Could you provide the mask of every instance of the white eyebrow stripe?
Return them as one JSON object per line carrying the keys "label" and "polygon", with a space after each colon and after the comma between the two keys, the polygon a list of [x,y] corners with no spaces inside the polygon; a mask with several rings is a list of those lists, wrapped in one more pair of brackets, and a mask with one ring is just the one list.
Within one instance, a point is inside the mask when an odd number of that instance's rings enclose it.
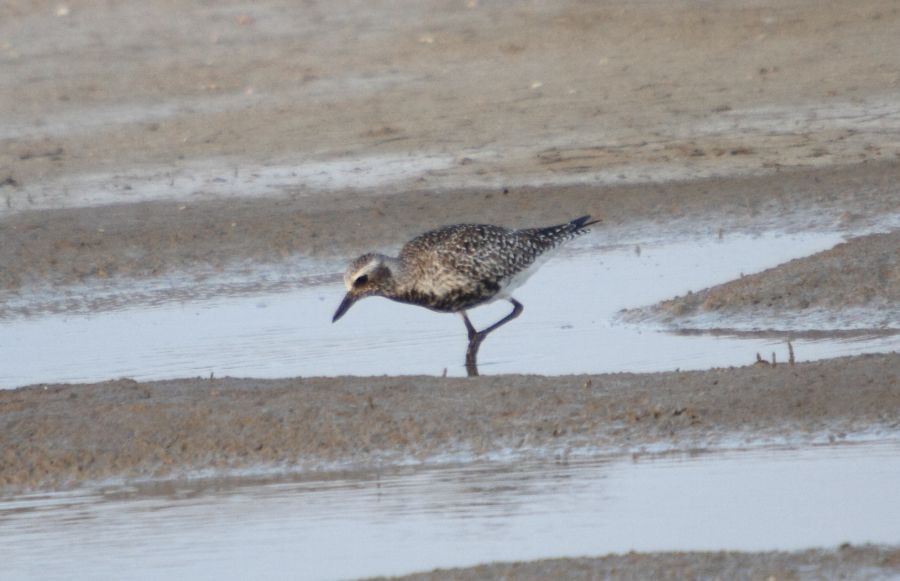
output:
{"label": "white eyebrow stripe", "polygon": [[379,266],[382,261],[377,257],[373,257],[363,266],[352,273],[348,272],[344,274],[344,281],[346,289],[349,290],[353,287],[353,283],[362,275],[367,274],[375,270]]}

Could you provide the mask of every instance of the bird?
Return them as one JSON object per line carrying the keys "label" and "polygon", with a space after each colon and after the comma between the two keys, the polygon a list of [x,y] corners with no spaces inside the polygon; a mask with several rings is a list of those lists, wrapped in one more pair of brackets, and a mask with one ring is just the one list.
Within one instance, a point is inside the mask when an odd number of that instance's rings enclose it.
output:
{"label": "bird", "polygon": [[[381,296],[395,301],[424,307],[433,311],[461,314],[467,330],[469,343],[466,356],[466,367],[468,376],[477,376],[477,351],[487,335],[520,315],[525,307],[511,295],[513,291],[524,283],[549,256],[551,251],[568,241],[589,231],[588,227],[599,222],[586,215],[565,223],[547,227],[512,229],[490,224],[459,224],[444,226],[424,233],[408,241],[396,257],[372,252],[361,255],[350,263],[343,278],[347,292],[333,315],[332,323],[341,319],[356,302],[369,296]],[[514,309],[509,314],[483,330],[477,331],[468,317],[467,310],[497,300],[508,300]]]}

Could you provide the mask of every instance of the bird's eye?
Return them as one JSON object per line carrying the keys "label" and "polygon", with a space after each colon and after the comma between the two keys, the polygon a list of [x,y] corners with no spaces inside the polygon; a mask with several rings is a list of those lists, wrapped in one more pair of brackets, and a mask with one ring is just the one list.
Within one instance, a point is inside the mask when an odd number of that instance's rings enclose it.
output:
{"label": "bird's eye", "polygon": [[353,286],[358,287],[363,285],[367,283],[368,281],[368,275],[365,274],[360,276],[354,281]]}

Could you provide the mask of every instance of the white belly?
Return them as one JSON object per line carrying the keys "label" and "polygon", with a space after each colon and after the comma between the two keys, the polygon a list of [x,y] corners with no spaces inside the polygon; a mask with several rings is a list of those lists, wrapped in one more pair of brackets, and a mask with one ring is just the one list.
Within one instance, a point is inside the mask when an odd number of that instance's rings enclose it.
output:
{"label": "white belly", "polygon": [[550,251],[539,256],[530,266],[507,279],[501,282],[501,289],[492,300],[503,299],[508,299],[512,297],[512,292],[524,284],[550,257],[554,252]]}

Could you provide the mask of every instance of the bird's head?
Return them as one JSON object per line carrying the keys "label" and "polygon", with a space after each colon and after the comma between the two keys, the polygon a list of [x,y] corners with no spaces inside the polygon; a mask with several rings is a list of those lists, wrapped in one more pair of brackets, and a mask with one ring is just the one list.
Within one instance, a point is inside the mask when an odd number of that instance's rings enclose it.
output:
{"label": "bird's head", "polygon": [[350,263],[344,275],[344,281],[347,291],[344,298],[337,309],[333,317],[333,323],[341,318],[352,305],[360,299],[370,296],[383,296],[393,288],[394,283],[391,259],[381,254],[370,253],[361,256]]}

